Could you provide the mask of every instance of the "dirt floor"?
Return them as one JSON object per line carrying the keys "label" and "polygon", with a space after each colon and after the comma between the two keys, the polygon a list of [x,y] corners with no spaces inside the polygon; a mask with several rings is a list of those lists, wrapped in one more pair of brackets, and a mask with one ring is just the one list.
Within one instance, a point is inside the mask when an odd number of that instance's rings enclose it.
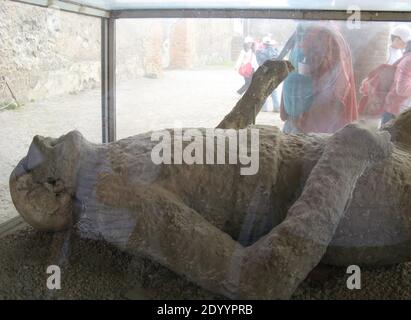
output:
{"label": "dirt floor", "polygon": [[[39,233],[30,228],[26,228],[0,239],[0,271],[0,299],[168,299],[223,299],[223,297],[207,292],[165,268],[142,257],[134,257],[120,251],[105,242],[77,238],[74,232],[57,234]],[[345,268],[319,267],[295,292],[293,299],[411,299],[411,263],[372,269],[362,268],[362,288],[358,290],[349,290],[346,286],[347,275]],[[61,290],[49,291],[46,286],[47,276],[46,270],[49,265],[60,265],[62,272]]]}
{"label": "dirt floor", "polygon": [[[243,80],[231,69],[214,68],[205,70],[179,71],[167,71],[161,79],[140,78],[119,83],[117,90],[117,138],[119,139],[147,131],[175,127],[215,127],[232,108],[240,97],[235,91],[242,85]],[[9,175],[21,158],[26,155],[33,136],[38,135],[57,137],[74,129],[78,130],[88,139],[93,142],[101,142],[101,108],[100,89],[85,91],[75,95],[68,95],[51,98],[45,101],[30,103],[18,109],[0,112],[0,223],[5,221],[17,215],[10,198],[8,183]],[[257,119],[257,123],[283,126],[278,113],[270,112],[261,112]]]}

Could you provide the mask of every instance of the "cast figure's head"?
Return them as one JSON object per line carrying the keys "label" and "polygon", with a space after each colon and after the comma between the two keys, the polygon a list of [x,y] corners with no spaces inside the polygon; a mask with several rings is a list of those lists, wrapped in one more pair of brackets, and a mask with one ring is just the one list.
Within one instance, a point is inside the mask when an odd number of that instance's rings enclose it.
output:
{"label": "cast figure's head", "polygon": [[79,132],[73,131],[57,139],[35,136],[30,146],[27,156],[22,159],[11,174],[9,182],[12,199],[17,210],[26,222],[38,230],[49,231],[59,231],[69,228],[73,223],[73,202],[75,191],[76,175],[78,170],[79,158],[81,150],[78,146],[82,143],[83,137]]}

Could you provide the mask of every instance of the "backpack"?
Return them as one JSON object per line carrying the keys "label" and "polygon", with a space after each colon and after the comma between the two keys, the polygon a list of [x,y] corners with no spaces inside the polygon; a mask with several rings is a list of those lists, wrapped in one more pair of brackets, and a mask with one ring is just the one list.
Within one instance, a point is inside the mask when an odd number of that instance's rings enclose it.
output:
{"label": "backpack", "polygon": [[253,69],[251,63],[248,63],[241,65],[238,72],[239,72],[240,75],[247,78],[251,76],[253,73]]}
{"label": "backpack", "polygon": [[241,64],[238,71],[240,75],[246,78],[251,77],[253,73],[253,67],[251,62],[252,58],[252,53],[251,53],[249,58]]}
{"label": "backpack", "polygon": [[380,117],[384,111],[385,100],[393,85],[398,64],[405,57],[403,57],[392,65],[387,64],[383,64],[371,71],[363,81],[360,88],[360,92],[362,96],[359,103],[359,107],[358,111],[361,116],[372,117]]}

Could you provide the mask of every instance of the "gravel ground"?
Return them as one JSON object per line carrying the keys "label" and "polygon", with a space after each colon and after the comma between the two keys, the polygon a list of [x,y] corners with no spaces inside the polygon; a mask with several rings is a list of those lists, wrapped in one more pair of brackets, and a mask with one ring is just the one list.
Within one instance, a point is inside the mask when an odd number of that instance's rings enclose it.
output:
{"label": "gravel ground", "polygon": [[[0,271],[0,299],[222,299],[222,297],[215,295],[200,288],[165,268],[142,257],[134,257],[120,251],[104,242],[78,238],[74,233],[57,234],[39,233],[29,227],[2,238],[0,242]],[[362,288],[358,290],[347,290],[346,281],[348,276],[343,268],[319,267],[295,292],[293,299],[411,299],[411,264],[402,264],[381,268],[362,268]],[[51,264],[59,265],[62,270],[61,290],[50,291],[46,287],[47,276],[46,269]]]}
{"label": "gravel ground", "polygon": [[[118,139],[144,132],[173,127],[215,127],[238,101],[239,97],[236,91],[242,84],[242,80],[232,69],[216,69],[184,71],[166,71],[163,78],[157,79],[140,78],[119,83],[117,89],[117,135]],[[101,108],[100,89],[83,91],[79,94],[55,97],[44,101],[27,104],[20,109],[0,112],[0,223],[5,221],[17,215],[10,198],[8,183],[9,175],[21,158],[26,155],[32,139],[36,134],[47,136],[57,137],[74,129],[78,130],[88,139],[93,142],[101,142]],[[257,123],[282,126],[278,113],[268,112],[262,112],[257,119]]]}

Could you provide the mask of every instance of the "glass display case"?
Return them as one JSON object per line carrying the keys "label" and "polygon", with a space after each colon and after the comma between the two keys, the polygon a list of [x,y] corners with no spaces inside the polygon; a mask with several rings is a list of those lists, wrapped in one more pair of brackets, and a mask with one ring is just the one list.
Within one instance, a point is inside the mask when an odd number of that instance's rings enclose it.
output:
{"label": "glass display case", "polygon": [[24,0],[0,2],[0,215],[0,299],[405,299],[411,299],[411,159],[411,2],[407,0],[381,1],[316,0],[243,1],[109,0],[62,1]]}

